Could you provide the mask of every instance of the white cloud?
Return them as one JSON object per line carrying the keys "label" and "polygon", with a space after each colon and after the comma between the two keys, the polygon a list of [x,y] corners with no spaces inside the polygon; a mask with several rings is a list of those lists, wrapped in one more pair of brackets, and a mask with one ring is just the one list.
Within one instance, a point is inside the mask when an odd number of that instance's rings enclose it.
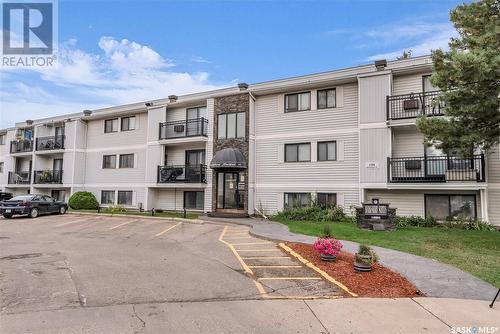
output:
{"label": "white cloud", "polygon": [[208,60],[207,60],[202,57],[198,56],[197,56],[190,58],[191,62],[200,63],[204,63],[208,64],[212,62]]}
{"label": "white cloud", "polygon": [[58,64],[55,68],[40,68],[33,70],[1,69],[2,81],[0,127],[12,126],[14,122],[21,121],[30,118],[41,118],[64,113],[78,112],[84,109],[90,109],[163,98],[171,94],[180,95],[195,92],[220,88],[231,84],[215,84],[211,82],[209,73],[205,72],[192,73],[176,70],[174,61],[163,57],[150,47],[125,39],[120,40],[109,37],[102,37],[98,44],[101,52],[91,53],[79,49],[75,38],[59,45]]}
{"label": "white cloud", "polygon": [[457,36],[457,32],[449,22],[443,23],[430,23],[418,18],[411,20],[405,20],[391,25],[369,30],[364,35],[372,39],[370,45],[381,45],[387,48],[392,48],[392,50],[372,55],[365,59],[370,61],[378,59],[393,59],[403,54],[403,51],[411,50],[413,56],[425,55],[436,49],[447,49],[450,38]]}
{"label": "white cloud", "polygon": [[408,44],[408,46],[391,51],[377,54],[367,57],[367,60],[371,61],[379,59],[394,59],[397,57],[402,55],[404,51],[411,50],[413,56],[418,56],[423,55],[430,54],[432,50],[443,49],[445,50],[448,49],[448,43],[451,37],[455,37],[457,32],[453,29],[448,29],[440,32],[437,32],[432,36],[424,38],[414,44]]}

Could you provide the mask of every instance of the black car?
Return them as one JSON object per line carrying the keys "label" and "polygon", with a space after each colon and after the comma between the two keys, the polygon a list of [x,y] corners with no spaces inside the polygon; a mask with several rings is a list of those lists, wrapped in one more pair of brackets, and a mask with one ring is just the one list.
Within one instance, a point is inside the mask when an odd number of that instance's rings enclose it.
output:
{"label": "black car", "polygon": [[13,197],[12,193],[6,192],[0,192],[0,201],[3,201],[11,199]]}
{"label": "black car", "polygon": [[34,218],[42,214],[46,214],[57,213],[62,214],[66,213],[68,207],[67,203],[61,201],[57,201],[52,197],[45,195],[27,194],[29,195],[22,195],[16,196],[11,199],[0,202],[0,210],[5,218],[12,218],[13,215],[27,215],[32,218]]}

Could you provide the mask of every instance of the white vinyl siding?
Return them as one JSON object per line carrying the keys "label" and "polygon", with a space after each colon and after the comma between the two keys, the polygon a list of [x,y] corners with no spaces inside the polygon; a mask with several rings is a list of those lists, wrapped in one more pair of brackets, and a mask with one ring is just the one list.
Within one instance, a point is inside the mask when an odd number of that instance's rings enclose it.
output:
{"label": "white vinyl siding", "polygon": [[423,91],[423,76],[427,74],[410,74],[408,75],[401,75],[393,77],[393,84],[392,95],[397,95],[413,93],[419,93]]}

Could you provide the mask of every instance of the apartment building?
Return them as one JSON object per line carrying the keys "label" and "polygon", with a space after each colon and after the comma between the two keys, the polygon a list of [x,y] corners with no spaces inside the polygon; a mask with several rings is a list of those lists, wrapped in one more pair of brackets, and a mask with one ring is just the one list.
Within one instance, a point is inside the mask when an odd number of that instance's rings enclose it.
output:
{"label": "apartment building", "polygon": [[79,190],[92,191],[103,206],[120,204],[132,208],[175,210],[198,210],[214,215],[251,215],[258,212],[269,214],[297,205],[308,205],[311,201],[342,206],[346,212],[363,202],[376,198],[397,208],[400,215],[433,216],[439,218],[462,215],[479,218],[500,226],[500,149],[487,154],[476,152],[468,159],[424,145],[422,135],[415,125],[418,116],[442,117],[442,107],[434,102],[439,93],[429,82],[432,64],[429,56],[416,58],[371,64],[322,73],[229,88],[126,105],[19,123],[13,128],[0,131],[0,182],[2,190],[18,193],[42,192],[62,199]]}

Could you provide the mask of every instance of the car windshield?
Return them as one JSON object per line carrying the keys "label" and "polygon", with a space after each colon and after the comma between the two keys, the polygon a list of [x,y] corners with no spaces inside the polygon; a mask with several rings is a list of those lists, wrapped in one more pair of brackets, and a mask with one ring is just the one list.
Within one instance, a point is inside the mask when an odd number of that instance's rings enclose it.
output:
{"label": "car windshield", "polygon": [[23,195],[19,196],[16,196],[11,199],[13,201],[27,201],[32,199],[33,197],[33,195]]}

